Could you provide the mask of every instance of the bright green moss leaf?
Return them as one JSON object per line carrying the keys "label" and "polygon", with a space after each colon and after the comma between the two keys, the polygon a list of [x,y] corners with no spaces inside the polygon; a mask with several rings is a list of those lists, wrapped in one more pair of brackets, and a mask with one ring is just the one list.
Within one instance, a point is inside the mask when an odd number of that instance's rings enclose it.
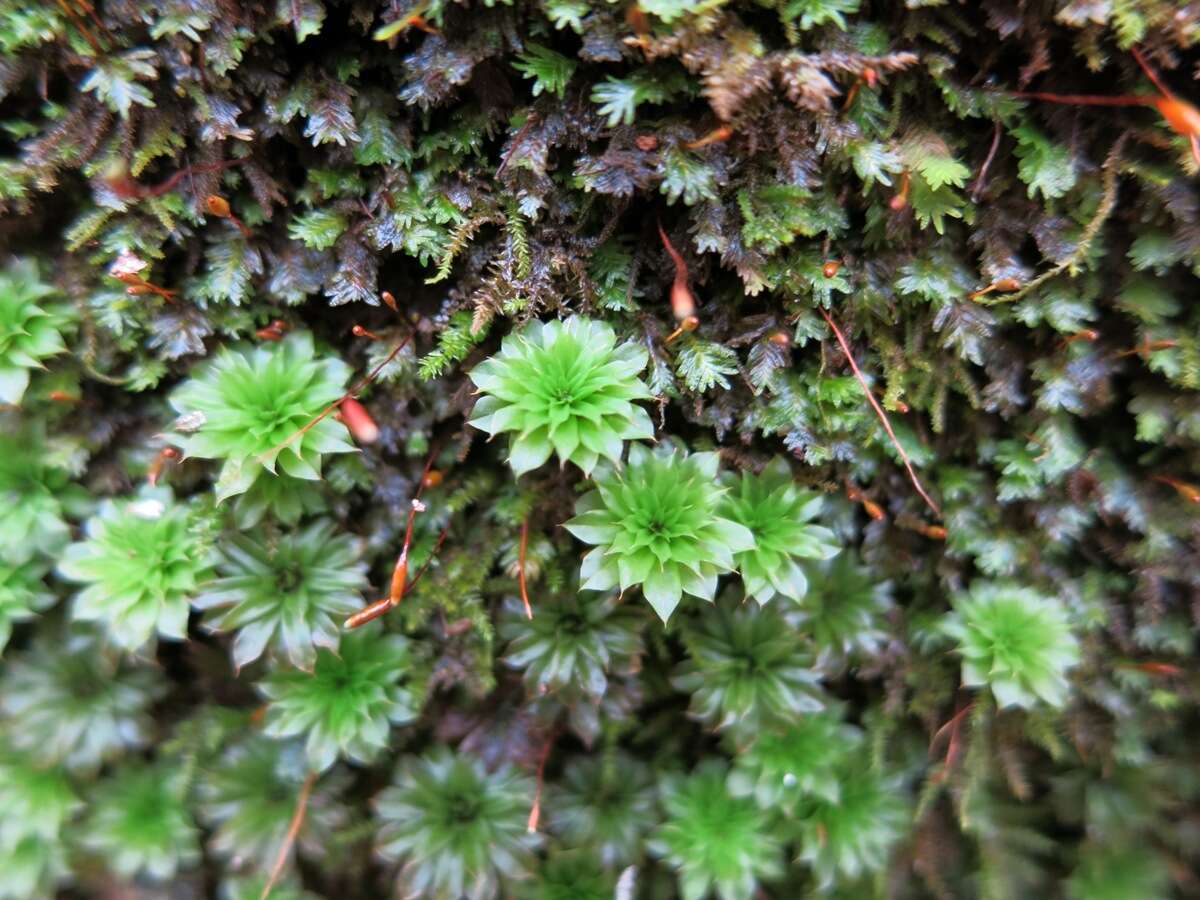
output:
{"label": "bright green moss leaf", "polygon": [[391,725],[412,721],[419,711],[420,699],[406,682],[412,675],[412,658],[408,642],[400,635],[386,635],[368,627],[343,637],[336,655],[328,650],[319,650],[312,672],[282,668],[275,670],[257,686],[269,700],[264,732],[281,738],[304,734],[309,765],[318,772],[328,769],[340,756],[367,765],[376,759],[387,746]]}
{"label": "bright green moss leaf", "polygon": [[626,440],[652,439],[654,428],[646,411],[633,403],[652,396],[637,375],[647,364],[647,351],[630,342],[618,344],[614,331],[607,325],[577,317],[565,321],[535,322],[504,340],[500,353],[474,367],[469,376],[485,396],[476,403],[470,424],[492,435],[514,431],[508,462],[517,475],[542,465],[554,452],[562,462],[572,461],[589,474],[601,458],[618,462]]}
{"label": "bright green moss leaf", "polygon": [[835,536],[829,529],[811,522],[820,512],[824,504],[823,498],[815,492],[801,490],[794,484],[791,469],[784,460],[776,458],[756,476],[744,471],[739,479],[727,474],[723,480],[729,489],[721,508],[723,515],[748,529],[755,537],[755,549],[736,554],[735,561],[747,594],[761,604],[770,601],[777,593],[796,601],[803,598],[807,590],[807,580],[797,559],[827,559],[839,552]]}
{"label": "bright green moss leaf", "polygon": [[1066,673],[1079,659],[1078,642],[1071,632],[1065,612],[1057,601],[1015,584],[999,582],[976,582],[969,592],[956,600],[954,611],[945,617],[944,632],[957,641],[962,660],[962,682],[967,687],[989,687],[1001,706],[1030,707],[1041,701],[1055,707],[1064,705],[1067,699]]}
{"label": "bright green moss leaf", "polygon": [[134,651],[155,635],[176,640],[185,640],[189,606],[211,573],[211,547],[202,526],[189,508],[176,502],[168,489],[145,489],[135,499],[105,502],[85,526],[85,539],[64,549],[57,570],[64,578],[85,585],[74,598],[72,613],[76,619],[102,622],[115,645]]}
{"label": "bright green moss leaf", "polygon": [[745,527],[719,515],[718,457],[709,453],[687,454],[665,444],[653,450],[632,444],[625,469],[605,468],[595,473],[596,488],[576,503],[576,516],[564,526],[580,540],[596,546],[582,558],[581,588],[601,591],[640,585],[644,596],[665,623],[685,593],[713,601],[719,574],[734,569],[734,554],[754,548],[754,537]]}
{"label": "bright green moss leaf", "polygon": [[10,264],[0,275],[0,404],[20,405],[29,383],[30,370],[42,368],[45,360],[65,350],[62,334],[72,318],[62,306],[46,301],[55,295],[55,289],[39,280],[36,264],[28,260],[21,260]]}
{"label": "bright green moss leaf", "polygon": [[720,900],[733,900],[753,896],[761,881],[774,879],[782,874],[781,847],[768,818],[750,799],[732,796],[726,787],[726,767],[715,760],[708,760],[688,777],[673,776],[664,782],[662,793],[666,819],[651,841],[652,850],[676,871],[682,896],[687,900],[701,900],[713,891]]}
{"label": "bright green moss leaf", "polygon": [[349,377],[349,369],[340,359],[317,356],[310,333],[295,333],[280,342],[250,348],[226,349],[171,395],[171,403],[183,419],[176,424],[179,442],[188,456],[225,460],[216,487],[219,500],[245,492],[263,473],[275,474],[277,465],[285,474],[304,480],[319,480],[322,455],[354,451],[354,447],[346,440],[344,427],[328,416],[299,434],[330,403],[339,398]]}

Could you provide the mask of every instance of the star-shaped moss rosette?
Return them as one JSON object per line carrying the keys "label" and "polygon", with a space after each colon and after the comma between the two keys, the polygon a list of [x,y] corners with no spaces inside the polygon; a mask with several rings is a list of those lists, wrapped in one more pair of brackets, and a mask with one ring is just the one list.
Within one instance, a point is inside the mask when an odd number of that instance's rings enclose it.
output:
{"label": "star-shaped moss rosette", "polygon": [[799,716],[785,726],[759,734],[749,747],[741,750],[734,756],[734,767],[729,777],[729,788],[736,796],[752,796],[761,808],[791,812],[804,797],[813,796],[833,803],[838,800],[840,785],[838,775],[843,759],[863,740],[860,730],[844,722],[840,709],[828,709],[823,712]]}
{"label": "star-shaped moss rosette", "polygon": [[770,880],[782,876],[781,847],[769,816],[747,798],[736,797],[727,790],[725,763],[710,759],[703,762],[689,777],[670,776],[663,782],[662,799],[667,819],[650,841],[651,850],[677,871],[682,897],[686,900],[702,900],[714,893],[721,900],[743,900],[754,896],[761,880]]}
{"label": "star-shaped moss rosette", "polygon": [[[285,842],[295,812],[296,802],[309,771],[302,740],[279,741],[254,730],[230,746],[200,775],[198,786],[198,815],[213,832],[207,846],[242,870],[253,868],[269,872]],[[348,811],[340,799],[348,784],[337,768],[315,782],[308,797],[304,818],[296,837],[296,846],[318,858],[325,854],[338,829],[348,824]]]}
{"label": "star-shaped moss rosette", "polygon": [[533,882],[523,886],[517,895],[523,900],[611,900],[615,896],[617,877],[616,873],[605,869],[591,853],[583,850],[569,850],[552,853],[541,865]]}
{"label": "star-shaped moss rosette", "polygon": [[59,896],[58,889],[65,886],[70,881],[71,870],[68,864],[66,841],[60,840],[47,840],[34,836],[28,836],[11,843],[0,843],[0,900],[28,900],[32,898],[50,898]]}
{"label": "star-shaped moss rosette", "polygon": [[221,577],[209,583],[193,603],[198,609],[211,611],[204,623],[216,631],[238,631],[232,647],[234,665],[239,668],[258,658],[266,649],[287,657],[294,667],[312,670],[318,647],[336,651],[341,633],[341,622],[363,606],[361,592],[366,586],[366,565],[361,560],[362,542],[350,534],[338,533],[333,523],[322,519],[295,533],[283,532],[262,540],[247,534],[231,536],[217,546],[217,568]]}
{"label": "star-shaped moss rosette", "polygon": [[602,863],[611,869],[624,867],[640,861],[644,836],[657,819],[657,798],[654,791],[654,779],[647,764],[624,752],[617,751],[574,759],[569,763],[545,806],[547,829],[568,847],[588,846],[594,848]]}
{"label": "star-shaped moss rosette", "polygon": [[1170,870],[1160,854],[1146,846],[1120,846],[1096,844],[1085,844],[1078,864],[1066,883],[1066,897],[1070,900],[1162,900],[1176,895],[1172,893]]}
{"label": "star-shaped moss rosette", "polygon": [[520,331],[505,338],[499,353],[476,366],[469,376],[483,395],[476,404],[470,424],[492,435],[513,431],[508,462],[517,475],[542,465],[555,452],[563,463],[572,461],[589,475],[601,457],[619,463],[625,440],[653,439],[653,425],[647,412],[632,401],[652,398],[649,390],[638,376],[648,361],[648,351],[632,342],[617,345],[615,333],[610,326],[578,316],[564,321],[532,322]]}
{"label": "star-shaped moss rosette", "polygon": [[377,850],[384,859],[399,863],[399,896],[432,900],[495,900],[502,884],[525,879],[535,866],[531,851],[540,843],[540,835],[528,831],[527,822],[534,784],[507,764],[489,773],[480,759],[440,747],[422,758],[410,758],[397,769],[392,786],[379,795],[374,805],[383,824]]}
{"label": "star-shaped moss rosette", "polygon": [[43,764],[62,764],[71,772],[90,773],[109,760],[146,745],[150,734],[149,708],[166,687],[149,667],[125,664],[90,627],[77,626],[61,632],[47,631],[25,652],[6,657],[4,678],[0,679],[0,730],[16,750],[36,755]]}
{"label": "star-shaped moss rosette", "polygon": [[66,863],[66,826],[84,806],[63,767],[43,762],[40,753],[20,753],[0,745],[0,847],[0,898],[18,900],[34,897],[54,897],[56,889],[69,873]]}
{"label": "star-shaped moss rosette", "polygon": [[860,565],[856,551],[848,548],[829,561],[807,564],[809,590],[803,599],[786,613],[788,620],[811,638],[818,652],[818,660],[823,668],[840,668],[852,655],[869,656],[875,654],[888,637],[883,627],[885,614],[891,606],[891,584],[876,577],[870,568]]}
{"label": "star-shaped moss rosette", "polygon": [[1016,583],[979,581],[973,584],[967,594],[956,598],[953,611],[945,617],[941,630],[957,642],[962,661],[962,684],[968,687],[989,687],[1000,706],[1031,707],[1042,701],[1054,707],[1064,706],[1068,694],[1067,671],[1079,661],[1079,645],[1071,631],[1065,610],[1057,601]]}
{"label": "star-shaped moss rosette", "polygon": [[84,512],[89,502],[86,491],[71,483],[69,472],[55,462],[39,428],[22,428],[7,416],[0,419],[0,557],[12,563],[23,563],[38,554],[57,556],[70,540],[70,530],[65,518],[69,515]]}
{"label": "star-shaped moss rosette", "polygon": [[277,343],[268,342],[254,347],[226,349],[172,395],[171,404],[180,414],[175,437],[187,456],[225,460],[216,484],[218,501],[245,492],[265,472],[275,474],[276,468],[297,479],[319,480],[322,455],[355,451],[355,447],[347,441],[345,428],[329,415],[302,434],[297,433],[342,395],[351,370],[341,359],[317,355],[310,332],[298,332]]}
{"label": "star-shaped moss rosette", "polygon": [[754,537],[747,528],[719,514],[723,491],[718,480],[719,456],[715,453],[689,454],[665,444],[652,449],[634,443],[630,448],[628,463],[622,470],[604,465],[593,476],[596,489],[578,499],[575,517],[564,526],[582,541],[596,546],[583,557],[580,576],[581,588],[601,591],[641,585],[644,595],[665,623],[685,592],[712,602],[720,574],[735,569],[735,554],[754,549]]}
{"label": "star-shaped moss rosette", "polygon": [[156,882],[166,882],[181,870],[200,861],[199,835],[186,801],[186,773],[182,767],[160,762],[155,764],[131,763],[99,783],[88,801],[88,815],[80,830],[82,846],[93,853],[115,874],[124,879],[144,878]]}
{"label": "star-shaped moss rosette", "polygon": [[546,805],[548,829],[568,847],[587,846],[594,848],[604,866],[612,869],[621,868],[640,861],[644,836],[657,819],[657,801],[652,773],[647,765],[629,754],[618,751],[571,760]]}
{"label": "star-shaped moss rosette", "polygon": [[44,580],[49,565],[39,562],[27,562],[19,565],[0,561],[0,656],[9,640],[14,623],[25,621],[53,605],[55,597],[46,587]]}
{"label": "star-shaped moss rosette", "polygon": [[534,695],[547,691],[559,692],[567,701],[582,694],[597,700],[607,691],[609,672],[630,673],[643,649],[642,631],[648,614],[617,602],[615,594],[568,590],[561,595],[539,605],[533,620],[526,619],[521,601],[513,599],[507,603],[499,627],[501,636],[510,642],[503,659],[509,666],[525,670],[525,682]]}
{"label": "star-shaped moss rosette", "polygon": [[813,668],[813,658],[800,633],[790,628],[777,608],[735,602],[728,596],[687,622],[682,635],[689,654],[671,677],[674,688],[691,694],[690,715],[716,728],[737,728],[739,734],[753,736],[762,728],[782,724],[802,715],[819,712],[825,705],[817,672]]}
{"label": "star-shaped moss rosette", "polygon": [[43,367],[43,360],[65,350],[62,334],[72,319],[66,307],[44,302],[55,293],[55,289],[40,280],[36,265],[30,260],[18,260],[9,264],[0,275],[0,404],[16,405],[21,403],[29,383],[30,370]]}
{"label": "star-shaped moss rosette", "polygon": [[739,477],[727,473],[724,480],[729,490],[724,497],[720,509],[723,516],[746,527],[755,537],[755,548],[736,554],[735,561],[744,583],[746,595],[762,604],[772,599],[777,593],[795,600],[801,599],[807,591],[807,578],[797,559],[827,559],[838,553],[839,545],[831,529],[810,522],[820,513],[825,499],[816,492],[801,489],[794,483],[791,470],[785,460],[776,457],[757,476],[744,471]]}
{"label": "star-shaped moss rosette", "polygon": [[76,619],[103,622],[114,645],[129,650],[140,648],[154,635],[175,640],[186,640],[189,606],[211,574],[211,546],[203,524],[190,507],[175,502],[169,488],[144,488],[135,498],[105,501],[84,526],[84,539],[65,548],[56,569],[63,578],[86,585],[74,598],[73,615]]}
{"label": "star-shaped moss rosette", "polygon": [[828,890],[836,885],[855,881],[864,874],[877,871],[886,866],[891,850],[911,824],[904,794],[897,779],[879,774],[861,754],[854,754],[844,760],[837,774],[838,787],[836,801],[814,795],[805,800],[796,811],[792,830],[800,845],[799,859],[813,868],[820,890]]}
{"label": "star-shaped moss rosette", "polygon": [[320,649],[312,672],[284,668],[275,671],[257,686],[269,700],[264,732],[275,737],[305,736],[308,761],[313,770],[320,772],[332,766],[339,756],[368,765],[386,748],[391,725],[412,721],[419,712],[420,698],[403,681],[411,674],[412,658],[407,640],[399,635],[382,633],[374,629],[363,629],[343,636],[337,653]]}

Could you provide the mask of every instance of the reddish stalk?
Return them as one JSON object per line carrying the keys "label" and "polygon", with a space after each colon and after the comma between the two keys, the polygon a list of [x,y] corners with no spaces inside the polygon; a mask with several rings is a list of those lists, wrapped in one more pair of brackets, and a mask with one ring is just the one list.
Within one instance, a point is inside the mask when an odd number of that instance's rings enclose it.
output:
{"label": "reddish stalk", "polygon": [[281,874],[304,821],[308,802],[317,776],[315,772],[310,772],[303,783],[287,833],[267,880],[260,895],[259,900],[266,900]]}
{"label": "reddish stalk", "polygon": [[686,263],[682,256],[674,247],[659,220],[658,229],[661,240],[675,268],[675,275],[671,291],[671,306],[674,317],[681,323],[695,315],[695,302],[694,297],[688,286],[689,275]]}
{"label": "reddish stalk", "polygon": [[536,114],[531,113],[527,116],[526,120],[516,134],[510,147],[497,170],[494,177],[499,178],[508,166],[511,159],[533,125],[537,117]]}
{"label": "reddish stalk", "polygon": [[519,550],[518,569],[518,579],[521,597],[527,619],[532,621],[533,615],[527,591],[525,566],[527,550],[529,524],[527,515],[522,522]]}
{"label": "reddish stalk", "polygon": [[403,545],[394,568],[388,596],[372,603],[345,620],[344,627],[348,629],[358,628],[380,617],[401,603],[408,591],[412,589],[440,550],[449,529],[449,523],[442,531],[429,558],[412,580],[408,581],[408,560],[413,536],[416,514],[427,509],[419,498],[427,483],[438,449],[435,445],[427,460],[408,514]]}
{"label": "reddish stalk", "polygon": [[930,752],[932,753],[942,738],[948,731],[949,737],[942,770],[935,776],[935,780],[939,782],[945,779],[956,762],[961,753],[960,729],[963,717],[973,708],[973,704],[968,703],[937,731],[931,741]]}
{"label": "reddish stalk", "polygon": [[541,753],[537,770],[535,796],[527,824],[527,833],[535,833],[538,829],[540,819],[541,805],[544,783],[545,769],[554,741],[553,731],[547,738]]}
{"label": "reddish stalk", "polygon": [[919,479],[909,457],[896,436],[886,412],[875,398],[862,372],[858,366],[845,336],[829,314],[822,308],[821,313],[831,328],[863,392],[883,426],[893,446],[899,455],[916,490],[933,512],[940,518],[943,516],[939,507],[926,491]]}

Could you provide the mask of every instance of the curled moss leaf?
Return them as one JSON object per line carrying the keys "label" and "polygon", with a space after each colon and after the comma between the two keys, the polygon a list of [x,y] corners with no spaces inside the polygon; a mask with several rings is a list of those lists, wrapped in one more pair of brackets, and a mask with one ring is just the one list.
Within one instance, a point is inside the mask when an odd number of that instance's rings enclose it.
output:
{"label": "curled moss leaf", "polygon": [[734,570],[734,555],[754,548],[754,536],[743,526],[719,515],[722,492],[718,480],[719,457],[714,453],[688,454],[665,445],[653,450],[633,444],[625,469],[603,468],[595,474],[595,489],[578,500],[575,517],[564,526],[579,539],[596,546],[583,557],[580,579],[583,589],[606,590],[638,586],[664,622],[668,620],[685,592],[712,602],[719,574]]}
{"label": "curled moss leaf", "polygon": [[44,302],[55,293],[54,289],[40,280],[36,266],[32,260],[18,260],[8,265],[0,275],[0,404],[19,405],[29,384],[31,369],[42,368],[42,360],[65,350],[62,334],[71,320],[68,311],[60,306]]}
{"label": "curled moss leaf", "polygon": [[900,840],[909,824],[908,810],[898,782],[873,771],[867,761],[856,754],[845,761],[837,774],[838,786],[835,801],[812,795],[797,809],[794,830],[800,844],[800,859],[811,867],[822,890],[854,881],[864,874],[880,870],[886,865],[892,848]]}
{"label": "curled moss leaf", "polygon": [[729,489],[723,499],[720,514],[748,529],[755,537],[755,547],[736,554],[735,561],[744,583],[746,595],[764,604],[778,594],[797,600],[805,596],[809,584],[797,559],[830,559],[839,549],[834,532],[810,521],[821,512],[824,498],[815,492],[803,490],[795,485],[790,468],[785,460],[776,457],[758,476],[744,471],[739,478],[728,474],[724,480]]}
{"label": "curled moss leaf", "polygon": [[319,480],[322,455],[354,451],[343,426],[328,416],[298,437],[296,433],[341,396],[350,374],[349,367],[338,358],[317,356],[311,333],[293,333],[280,342],[239,349],[226,349],[172,395],[171,403],[181,416],[189,419],[187,430],[180,429],[177,439],[188,456],[225,460],[217,484],[218,500],[246,492],[265,471],[275,475],[277,466],[283,473],[302,480]]}
{"label": "curled moss leaf", "polygon": [[479,759],[440,748],[423,757],[408,760],[395,773],[392,786],[379,795],[375,805],[383,824],[379,840],[379,853],[387,860],[401,863],[398,877],[400,896],[436,900],[493,900],[500,895],[501,884],[526,878],[534,867],[531,852],[539,842],[539,835],[527,831],[526,822],[534,789],[531,781],[506,765],[489,774]]}
{"label": "curled moss leaf", "polygon": [[632,402],[652,397],[638,375],[648,361],[647,351],[633,343],[618,344],[611,326],[576,316],[567,321],[534,322],[504,340],[500,353],[474,367],[469,376],[484,395],[476,404],[471,424],[492,435],[514,431],[508,463],[517,475],[540,466],[555,452],[563,463],[571,460],[589,475],[601,457],[619,463],[625,440],[652,439],[653,426],[647,412]]}
{"label": "curled moss leaf", "polygon": [[258,686],[269,700],[264,732],[280,738],[306,734],[306,750],[310,766],[319,773],[333,765],[339,755],[367,765],[387,746],[390,727],[416,718],[420,699],[402,682],[413,664],[408,643],[403,637],[367,629],[343,636],[337,654],[323,649],[318,652],[312,672],[285,668],[272,673]]}
{"label": "curled moss leaf", "polygon": [[235,667],[241,667],[257,658],[267,649],[287,657],[296,668],[312,669],[318,648],[337,651],[342,620],[362,607],[361,592],[366,586],[366,565],[361,560],[361,542],[350,535],[337,533],[333,522],[318,521],[295,533],[275,534],[263,541],[248,535],[232,536],[218,547],[217,569],[221,577],[209,583],[194,603],[198,609],[212,611],[205,624],[217,631],[237,631],[232,650]]}
{"label": "curled moss leaf", "polygon": [[962,660],[962,682],[967,687],[989,687],[1000,706],[1032,707],[1041,701],[1058,708],[1065,704],[1068,692],[1066,672],[1079,661],[1079,645],[1071,631],[1065,611],[1058,602],[1031,589],[1009,582],[981,582],[975,582],[967,594],[956,598],[954,611],[946,615],[942,625],[944,633],[956,640]]}
{"label": "curled moss leaf", "polygon": [[151,736],[149,706],[166,688],[149,668],[123,665],[91,629],[77,627],[61,633],[47,632],[23,654],[14,654],[6,663],[6,672],[0,683],[0,716],[8,741],[18,750],[34,754],[47,764],[62,764],[70,770],[87,773],[127,751],[145,746]]}
{"label": "curled moss leaf", "polygon": [[14,623],[29,620],[39,612],[53,605],[55,597],[45,586],[44,579],[48,566],[37,562],[14,564],[0,560],[0,653],[2,653],[11,635]]}
{"label": "curled moss leaf", "polygon": [[734,797],[726,787],[726,768],[723,763],[710,759],[701,764],[690,776],[669,778],[664,783],[662,794],[667,819],[651,839],[651,850],[677,871],[682,897],[686,900],[701,900],[713,891],[722,900],[739,900],[754,896],[761,880],[769,880],[782,875],[781,846],[769,819],[749,798]]}
{"label": "curled moss leaf", "polygon": [[76,619],[102,622],[115,645],[130,650],[139,648],[154,634],[176,640],[185,640],[190,603],[211,573],[211,547],[190,507],[175,503],[169,489],[144,489],[135,499],[108,501],[85,524],[85,539],[66,548],[58,565],[59,575],[86,586],[75,596],[73,614]]}
{"label": "curled moss leaf", "polygon": [[527,621],[521,603],[514,599],[509,601],[500,624],[500,634],[510,642],[504,658],[508,665],[525,670],[525,680],[534,692],[557,691],[569,696],[586,695],[598,699],[606,692],[609,672],[630,673],[642,651],[641,631],[645,620],[626,605],[618,603],[615,595],[590,592],[575,592],[538,604],[537,615]]}
{"label": "curled moss leaf", "polygon": [[121,769],[113,776],[99,783],[88,803],[89,814],[82,828],[81,844],[101,858],[110,870],[126,880],[140,877],[159,882],[168,881],[181,870],[199,861],[198,832],[186,802],[184,770],[164,763],[150,765],[136,764]]}
{"label": "curled moss leaf", "polygon": [[737,755],[729,779],[730,790],[737,796],[752,796],[761,808],[791,811],[804,797],[813,796],[829,802],[838,802],[840,783],[837,776],[844,758],[862,741],[861,731],[842,720],[841,712],[833,709],[798,717],[788,726],[760,734],[752,745]]}
{"label": "curled moss leaf", "polygon": [[683,635],[689,657],[678,666],[671,682],[677,689],[691,693],[691,716],[719,728],[737,727],[740,733],[753,734],[761,727],[792,720],[799,715],[818,712],[824,708],[818,674],[812,668],[813,659],[800,636],[773,607],[762,608],[723,600],[686,625]]}

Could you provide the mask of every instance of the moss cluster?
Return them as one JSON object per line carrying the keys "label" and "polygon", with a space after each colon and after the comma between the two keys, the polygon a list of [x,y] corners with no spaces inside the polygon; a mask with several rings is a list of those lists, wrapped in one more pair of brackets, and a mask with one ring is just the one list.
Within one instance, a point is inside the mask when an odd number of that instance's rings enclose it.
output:
{"label": "moss cluster", "polygon": [[503,898],[1162,897],[1194,895],[1200,866],[1195,655],[1200,589],[1200,308],[1187,300],[1200,273],[1200,166],[1194,97],[1200,5],[1169,0],[907,0],[280,0],[0,0],[0,811],[0,899],[144,892],[202,896]]}

